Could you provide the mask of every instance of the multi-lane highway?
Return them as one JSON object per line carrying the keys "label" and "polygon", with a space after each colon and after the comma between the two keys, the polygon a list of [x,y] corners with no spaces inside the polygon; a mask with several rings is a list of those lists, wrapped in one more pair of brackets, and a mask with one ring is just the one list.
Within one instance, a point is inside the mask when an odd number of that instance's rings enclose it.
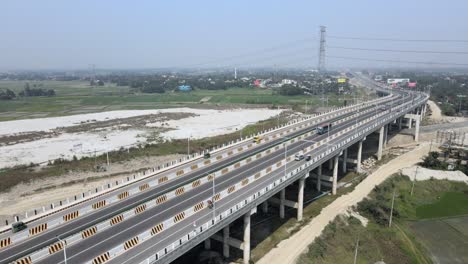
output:
{"label": "multi-lane highway", "polygon": [[[229,155],[222,159],[145,190],[122,199],[89,213],[38,234],[4,247],[0,251],[0,262],[5,263],[25,258],[23,263],[62,263],[64,259],[62,245],[56,237],[66,240],[67,263],[84,263],[90,261],[97,263],[108,261],[116,263],[138,263],[159,252],[178,239],[196,229],[234,204],[274,181],[286,173],[293,171],[304,165],[306,161],[290,161],[282,163],[264,177],[246,183],[244,187],[237,190],[230,195],[216,201],[215,208],[208,208],[205,202],[222,190],[226,190],[262,170],[280,162],[286,157],[293,155],[304,149],[310,149],[312,144],[318,145],[309,152],[315,162],[309,169],[313,168],[330,157],[324,155],[332,145],[349,136],[351,127],[356,131],[369,128],[382,119],[395,116],[396,111],[401,111],[398,115],[403,115],[403,105],[406,112],[415,101],[419,104],[423,103],[425,97],[419,94],[411,95],[404,92],[398,92],[375,103],[364,104],[352,111],[342,112],[335,116],[328,115],[311,125],[294,130],[289,127],[271,132],[277,136],[266,142],[256,146],[249,140],[223,150],[218,153],[226,153],[244,146],[245,151]],[[204,182],[161,203],[144,209],[101,230],[93,232],[90,236],[73,241],[68,238],[130,210],[136,210],[141,205],[175,190],[211,174],[216,175],[214,182]],[[196,213],[176,221],[171,227],[163,228],[143,243],[138,240],[140,234],[172,218],[181,212],[202,203]],[[177,167],[157,174],[133,184],[139,186],[167,174],[176,173],[181,170]],[[325,122],[334,122],[329,134],[317,135],[314,130],[318,125]],[[114,257],[107,256],[106,252],[111,251],[123,243],[125,250]],[[104,194],[100,199],[127,191],[133,186],[127,186],[118,190]],[[59,212],[60,216],[77,210],[72,207]],[[228,167],[237,166],[242,160],[244,164],[223,173],[219,172]],[[35,255],[34,259],[29,257],[43,248],[47,254]],[[97,201],[91,200],[76,206],[85,206]],[[47,217],[36,221],[48,221]],[[194,166],[190,163],[181,166]],[[264,154],[258,158],[259,152]],[[322,145],[317,142],[327,142]],[[287,143],[287,150],[283,149]],[[293,126],[299,127],[300,123]]]}

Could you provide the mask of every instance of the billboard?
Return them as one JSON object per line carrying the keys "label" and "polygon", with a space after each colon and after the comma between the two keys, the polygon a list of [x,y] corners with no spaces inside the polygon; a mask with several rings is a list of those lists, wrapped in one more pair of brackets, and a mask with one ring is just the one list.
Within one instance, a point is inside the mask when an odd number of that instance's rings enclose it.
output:
{"label": "billboard", "polygon": [[393,79],[389,79],[387,80],[387,84],[395,84],[404,83],[408,83],[411,81],[407,78],[395,78]]}
{"label": "billboard", "polygon": [[417,83],[415,82],[409,82],[408,85],[408,87],[413,88],[415,88]]}
{"label": "billboard", "polygon": [[337,83],[346,83],[347,79],[345,78],[338,78],[337,81]]}

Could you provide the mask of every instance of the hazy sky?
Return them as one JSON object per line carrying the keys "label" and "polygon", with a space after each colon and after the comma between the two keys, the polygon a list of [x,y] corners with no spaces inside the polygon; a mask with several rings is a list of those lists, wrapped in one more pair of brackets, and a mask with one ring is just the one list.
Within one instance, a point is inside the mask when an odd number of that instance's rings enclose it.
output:
{"label": "hazy sky", "polygon": [[[281,1],[269,0],[192,0],[138,1],[96,0],[58,1],[17,0],[2,2],[0,20],[0,69],[85,69],[95,63],[97,68],[151,68],[181,66],[236,66],[241,67],[265,65],[291,66],[302,65],[315,67],[317,63],[319,25],[327,26],[328,46],[417,50],[468,51],[468,42],[460,43],[394,42],[345,40],[330,37],[335,36],[416,39],[468,39],[468,1],[403,0],[381,1],[372,0],[362,1],[356,0],[328,1],[298,0]],[[432,61],[468,63],[468,55],[396,53],[368,51],[344,50],[328,47],[326,55],[405,61]],[[343,67],[369,64],[375,66],[399,66],[403,63],[369,62],[329,58],[326,65]]]}

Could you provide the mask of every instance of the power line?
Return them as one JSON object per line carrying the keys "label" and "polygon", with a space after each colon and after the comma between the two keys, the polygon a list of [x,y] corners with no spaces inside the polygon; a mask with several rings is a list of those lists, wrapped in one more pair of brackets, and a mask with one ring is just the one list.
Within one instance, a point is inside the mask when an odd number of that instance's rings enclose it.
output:
{"label": "power line", "polygon": [[456,54],[460,55],[464,54],[468,54],[468,52],[462,51],[431,51],[411,50],[403,50],[387,49],[383,49],[363,48],[350,47],[336,46],[327,46],[327,48],[338,49],[352,50],[369,51],[387,52],[406,53],[411,53],[432,54]]}
{"label": "power line", "polygon": [[379,38],[359,37],[354,37],[336,36],[330,35],[332,36],[327,36],[328,38],[339,39],[360,40],[382,41],[405,42],[444,42],[463,43],[468,43],[468,40],[458,39],[407,39],[387,38]]}
{"label": "power line", "polygon": [[419,64],[438,65],[457,66],[468,66],[468,64],[457,63],[441,62],[432,62],[416,61],[396,60],[378,59],[360,58],[354,57],[334,56],[327,56],[327,58],[334,58],[351,60],[368,61],[384,62],[399,63]]}
{"label": "power line", "polygon": [[268,53],[271,52],[285,48],[288,48],[294,45],[296,45],[302,42],[307,42],[312,40],[316,40],[316,38],[306,38],[304,39],[300,39],[287,42],[267,48],[255,50],[249,52],[231,56],[224,57],[216,59],[210,60],[200,63],[193,64],[184,66],[178,66],[181,67],[191,67],[204,66],[204,65],[233,60],[241,58],[254,56],[260,54]]}

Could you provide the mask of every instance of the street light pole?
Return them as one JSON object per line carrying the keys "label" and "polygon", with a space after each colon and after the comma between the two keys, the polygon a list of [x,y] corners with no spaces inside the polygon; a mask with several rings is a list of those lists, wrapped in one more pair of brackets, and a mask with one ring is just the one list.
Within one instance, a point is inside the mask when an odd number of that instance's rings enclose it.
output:
{"label": "street light pole", "polygon": [[59,242],[62,243],[63,247],[64,257],[64,263],[67,264],[67,260],[66,249],[66,242],[61,239],[58,236],[56,237]]}
{"label": "street light pole", "polygon": [[188,143],[187,150],[187,156],[190,156],[190,138],[191,134],[187,139]]}
{"label": "street light pole", "polygon": [[216,223],[216,216],[215,212],[216,208],[215,201],[215,175],[213,174],[211,174],[213,178],[212,183],[212,188],[213,196],[212,200],[213,208],[213,219]]}

